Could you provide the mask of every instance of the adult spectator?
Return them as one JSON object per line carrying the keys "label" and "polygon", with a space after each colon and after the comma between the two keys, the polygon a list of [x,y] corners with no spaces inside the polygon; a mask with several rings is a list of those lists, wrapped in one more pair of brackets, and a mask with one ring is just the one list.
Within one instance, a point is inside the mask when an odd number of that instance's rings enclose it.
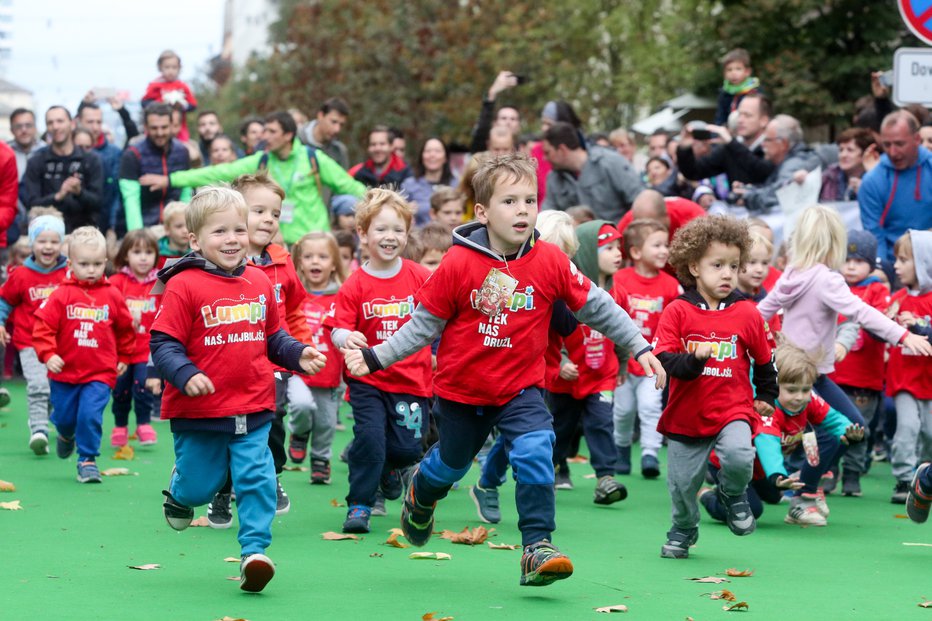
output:
{"label": "adult spectator", "polygon": [[492,127],[502,126],[509,130],[512,135],[518,135],[521,130],[520,112],[512,106],[503,106],[496,111],[495,106],[498,95],[502,92],[518,85],[519,81],[518,76],[510,71],[501,71],[496,77],[483,100],[478,121],[473,131],[470,149],[471,154],[489,150],[488,143]]}
{"label": "adult spectator", "polygon": [[737,191],[743,195],[743,202],[750,212],[766,212],[780,205],[776,194],[777,190],[795,179],[798,183],[801,178],[796,174],[801,171],[810,172],[820,165],[819,157],[803,142],[803,132],[798,120],[788,115],[779,114],[767,126],[763,143],[765,157],[775,168],[762,185],[754,187],[741,188]]}
{"label": "adult spectator", "polygon": [[264,122],[258,117],[251,116],[246,118],[241,124],[240,129],[240,140],[245,155],[250,155],[256,152],[261,142],[264,131]]}
{"label": "adult spectator", "polygon": [[862,128],[849,128],[841,133],[836,141],[838,148],[838,162],[827,167],[823,173],[821,190],[819,198],[819,202],[850,201],[856,199],[862,178],[866,171],[865,156],[870,160],[872,155],[878,150],[872,134],[869,130]]}
{"label": "adult spectator", "polygon": [[293,118],[288,112],[280,111],[271,114],[265,118],[265,150],[229,163],[172,173],[168,177],[161,175],[144,175],[139,182],[154,191],[159,191],[166,187],[195,187],[220,182],[229,182],[241,175],[264,169],[285,191],[286,195],[281,216],[281,232],[286,243],[292,244],[308,232],[330,230],[329,212],[322,197],[323,189],[328,188],[336,194],[347,194],[360,197],[365,193],[365,187],[356,181],[324,152],[302,144],[296,136],[297,128]]}
{"label": "adult spectator", "polygon": [[542,143],[545,156],[553,168],[547,179],[548,192],[543,205],[543,209],[557,209],[563,211],[573,206],[583,204],[589,206],[600,219],[616,221],[625,213],[643,187],[640,179],[629,162],[615,151],[599,147],[592,147],[587,150],[580,142],[578,131],[571,124],[559,122],[554,124],[545,132]]}
{"label": "adult spectator", "polygon": [[623,128],[618,128],[609,133],[609,141],[619,154],[626,158],[634,167],[638,172],[643,171],[646,167],[646,157],[637,152],[637,145],[634,134],[629,132]]}
{"label": "adult spectator", "polygon": [[43,142],[39,140],[34,113],[24,108],[18,108],[11,113],[10,124],[14,139],[7,143],[15,153],[18,174],[20,178],[25,174],[27,161],[36,151],[46,146]]}
{"label": "adult spectator", "polygon": [[506,126],[494,126],[489,133],[488,146],[488,151],[495,156],[503,155],[516,152],[517,150],[516,137]]}
{"label": "adult spectator", "polygon": [[[540,124],[542,133],[546,133],[548,129],[558,122],[564,122],[570,124],[577,133],[579,144],[585,149],[586,143],[581,130],[581,121],[571,106],[563,100],[547,101],[541,112]],[[539,141],[530,148],[530,155],[537,163],[538,203],[543,206],[546,197],[547,189],[547,183],[552,166],[549,160],[545,157],[543,141]]]}
{"label": "adult spectator", "polygon": [[402,162],[406,162],[406,141],[403,130],[396,127],[390,127],[389,130],[392,137],[391,146],[391,152],[399,158]]}
{"label": "adult spectator", "polygon": [[655,190],[647,189],[638,194],[631,208],[621,219],[618,224],[618,230],[623,233],[629,224],[635,219],[648,219],[657,221],[668,227],[670,240],[672,240],[679,229],[693,219],[706,215],[705,210],[695,202],[681,197],[665,197]]}
{"label": "adult spectator", "polygon": [[345,170],[349,168],[348,148],[337,138],[347,122],[350,112],[347,104],[342,98],[328,98],[319,108],[315,119],[301,129],[300,137],[303,142],[321,150],[329,156]]}
{"label": "adult spectator", "polygon": [[56,105],[49,108],[46,113],[46,129],[51,141],[50,147],[38,151],[30,158],[20,188],[20,198],[27,209],[34,206],[54,206],[62,212],[67,232],[84,225],[97,226],[102,194],[103,175],[100,160],[95,153],[77,148],[73,145],[71,113],[64,107]]}
{"label": "adult spectator", "polygon": [[414,165],[413,175],[405,179],[402,183],[400,189],[407,197],[409,201],[417,205],[416,224],[423,225],[430,221],[430,199],[437,185],[454,186],[460,181],[451,171],[449,160],[449,151],[447,146],[440,138],[429,138],[423,145],[418,158]]}
{"label": "adult spectator", "polygon": [[647,154],[648,158],[659,157],[667,156],[667,147],[669,140],[669,136],[665,131],[658,129],[648,137],[648,150]]}
{"label": "adult spectator", "polygon": [[212,110],[202,110],[198,112],[197,121],[198,144],[200,149],[202,162],[206,165],[210,165],[210,147],[212,142],[215,137],[224,133],[218,114]]}
{"label": "adult spectator", "polygon": [[[139,130],[125,106],[123,100],[116,96],[106,98],[111,108],[120,118],[124,129],[125,137],[124,148],[136,137],[140,134]],[[99,99],[93,90],[89,90],[84,96],[78,108],[79,113],[85,104],[96,103],[99,107]]]}
{"label": "adult spectator", "polygon": [[760,94],[752,93],[744,96],[738,107],[737,137],[733,137],[727,128],[719,126],[708,126],[709,130],[718,137],[719,144],[712,144],[706,140],[695,140],[690,124],[684,127],[677,151],[677,166],[685,178],[696,181],[717,176],[723,173],[727,176],[729,183],[756,184],[764,182],[773,171],[774,166],[764,158],[763,141],[766,128],[772,117],[772,110],[769,101]]}
{"label": "adult spectator", "polygon": [[0,248],[7,248],[7,232],[17,216],[18,182],[19,177],[15,152],[6,144],[0,143]]}
{"label": "adult spectator", "polygon": [[889,114],[883,119],[880,130],[880,143],[884,151],[878,165],[863,177],[858,194],[862,225],[876,237],[878,242],[878,256],[892,263],[894,259],[893,247],[896,240],[908,229],[929,229],[932,225],[932,153],[920,146],[919,123],[912,114],[903,109]]}
{"label": "adult spectator", "polygon": [[657,156],[649,158],[647,163],[646,170],[647,181],[649,188],[657,191],[666,196],[676,196],[678,193],[676,172],[669,160],[662,157]]}
{"label": "adult spectator", "polygon": [[369,132],[368,141],[368,160],[353,167],[348,172],[353,178],[369,187],[392,186],[398,187],[411,173],[410,169],[404,161],[393,152],[391,147],[394,137],[390,129],[383,125],[377,125]]}
{"label": "adult spectator", "polygon": [[121,210],[121,201],[119,185],[120,165],[122,150],[109,142],[103,132],[103,114],[99,105],[94,102],[82,102],[78,112],[77,121],[77,126],[86,130],[90,133],[93,151],[97,154],[100,159],[103,175],[103,189],[97,225],[102,232],[116,232],[117,217]]}
{"label": "adult spectator", "polygon": [[144,109],[145,138],[124,151],[121,158],[119,185],[123,200],[126,230],[133,230],[162,223],[162,211],[169,202],[189,198],[190,191],[185,192],[182,188],[162,188],[155,192],[141,187],[141,180],[145,175],[186,170],[190,167],[189,151],[182,143],[173,137],[171,125],[172,109],[168,104],[155,103]]}
{"label": "adult spectator", "polygon": [[215,164],[228,163],[238,159],[235,145],[232,139],[224,133],[215,137],[211,144],[210,155],[211,162]]}

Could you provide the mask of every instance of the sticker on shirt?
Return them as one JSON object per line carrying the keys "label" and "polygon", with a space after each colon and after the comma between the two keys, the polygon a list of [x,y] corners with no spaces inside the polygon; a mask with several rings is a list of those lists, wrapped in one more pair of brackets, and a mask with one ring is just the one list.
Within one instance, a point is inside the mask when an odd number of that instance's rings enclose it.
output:
{"label": "sticker on shirt", "polygon": [[604,337],[601,333],[595,330],[584,330],[585,363],[591,369],[599,369],[605,364],[608,353],[610,341]]}
{"label": "sticker on shirt", "polygon": [[281,211],[279,219],[281,223],[292,223],[294,219],[295,205],[292,201],[284,200],[282,203]]}
{"label": "sticker on shirt", "polygon": [[[687,353],[694,354],[701,344],[708,343],[712,349],[711,354],[708,361],[726,362],[738,358],[738,336],[733,334],[720,337],[713,332],[708,336],[694,334],[688,335],[684,340],[683,345]],[[729,378],[733,377],[733,369],[729,366],[714,366],[707,363],[703,371],[702,376]]]}
{"label": "sticker on shirt", "polygon": [[[204,336],[204,346],[215,346],[227,344],[266,341],[266,336],[264,330],[260,328],[265,326],[267,315],[267,298],[263,293],[255,298],[242,297],[238,300],[226,298],[216,300],[212,303],[201,307],[201,316],[205,328],[210,329],[216,328],[218,330]],[[225,326],[232,326],[239,323],[245,324],[240,332],[233,332]],[[250,326],[255,326],[260,329],[254,329]]]}
{"label": "sticker on shirt", "polygon": [[504,310],[516,289],[518,284],[517,280],[493,267],[487,275],[476,296],[473,305],[482,313],[490,317],[495,317]]}

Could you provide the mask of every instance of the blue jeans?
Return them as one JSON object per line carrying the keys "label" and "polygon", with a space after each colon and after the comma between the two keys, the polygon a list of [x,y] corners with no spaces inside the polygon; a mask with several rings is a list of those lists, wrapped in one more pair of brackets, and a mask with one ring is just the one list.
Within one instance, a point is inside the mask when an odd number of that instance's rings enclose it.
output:
{"label": "blue jeans", "polygon": [[54,409],[50,419],[61,436],[75,439],[79,461],[94,461],[99,454],[102,430],[102,420],[103,412],[110,398],[110,387],[102,382],[91,382],[84,384],[72,384],[50,379],[50,400]]}
{"label": "blue jeans", "polygon": [[147,374],[146,363],[135,363],[128,366],[127,371],[122,375],[118,376],[113,393],[113,400],[112,409],[116,427],[127,427],[131,406],[135,405],[136,422],[137,426],[150,423],[154,395],[145,388]]}
{"label": "blue jeans", "polygon": [[235,490],[239,525],[238,537],[242,555],[263,553],[271,542],[271,527],[276,511],[276,480],[271,453],[268,446],[270,421],[246,434],[233,434],[204,431],[183,431],[174,434],[175,468],[169,488],[170,493],[182,505],[194,507],[208,503],[225,482],[229,468]]}

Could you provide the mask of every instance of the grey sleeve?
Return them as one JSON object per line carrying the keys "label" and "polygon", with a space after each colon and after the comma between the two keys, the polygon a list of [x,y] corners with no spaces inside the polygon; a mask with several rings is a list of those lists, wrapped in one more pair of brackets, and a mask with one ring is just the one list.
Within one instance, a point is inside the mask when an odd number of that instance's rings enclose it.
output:
{"label": "grey sleeve", "polygon": [[612,178],[612,185],[622,196],[624,200],[626,208],[630,206],[638,195],[644,188],[640,178],[635,171],[631,164],[624,160],[622,166],[610,169]]}
{"label": "grey sleeve", "polygon": [[429,345],[440,335],[447,321],[432,314],[422,306],[418,306],[415,310],[409,321],[390,337],[387,341],[372,347],[372,351],[384,369]]}
{"label": "grey sleeve", "polygon": [[650,345],[643,337],[639,329],[624,310],[616,303],[608,293],[593,283],[590,287],[587,301],[580,310],[574,313],[579,320],[602,333],[618,346],[636,356],[650,349]]}
{"label": "grey sleeve", "polygon": [[334,346],[341,350],[345,346],[346,340],[351,332],[350,330],[343,328],[334,328],[331,332],[331,340]]}
{"label": "grey sleeve", "polygon": [[843,346],[846,351],[850,352],[857,339],[860,328],[858,324],[852,321],[845,321],[837,326],[835,342]]}

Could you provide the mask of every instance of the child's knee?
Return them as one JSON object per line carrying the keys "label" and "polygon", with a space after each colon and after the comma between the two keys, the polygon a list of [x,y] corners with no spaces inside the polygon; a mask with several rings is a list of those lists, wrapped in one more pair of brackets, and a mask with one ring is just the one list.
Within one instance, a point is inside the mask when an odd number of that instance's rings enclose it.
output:
{"label": "child's knee", "polygon": [[755,450],[753,446],[749,445],[732,446],[728,450],[717,453],[720,461],[722,470],[733,471],[739,471],[752,468],[755,456]]}
{"label": "child's knee", "polygon": [[439,450],[431,450],[421,463],[419,470],[420,474],[425,477],[430,484],[437,487],[442,487],[447,485],[451,485],[461,479],[467,474],[471,467],[471,461],[467,462],[465,466],[457,468],[446,464],[442,458]]}
{"label": "child's knee", "polygon": [[553,458],[553,446],[555,437],[552,431],[540,430],[521,435],[513,441],[509,457],[519,483],[530,484],[550,484],[554,483]]}

